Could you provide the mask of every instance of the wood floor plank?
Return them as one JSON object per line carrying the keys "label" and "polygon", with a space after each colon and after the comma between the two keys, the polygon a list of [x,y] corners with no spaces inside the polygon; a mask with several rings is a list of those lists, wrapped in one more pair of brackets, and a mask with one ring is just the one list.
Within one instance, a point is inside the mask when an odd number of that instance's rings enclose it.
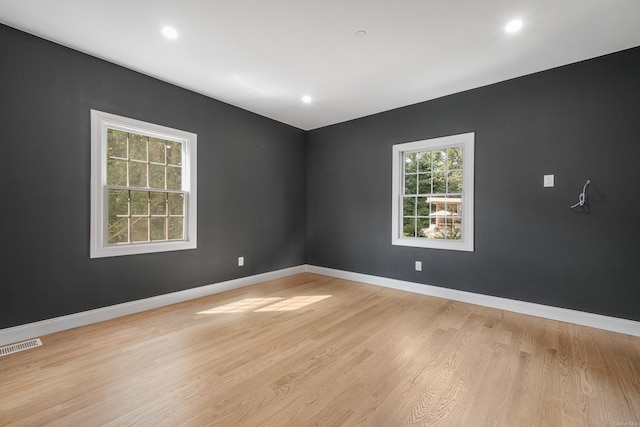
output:
{"label": "wood floor plank", "polygon": [[585,426],[638,425],[640,418],[640,338],[508,312],[312,274],[305,273],[42,337],[43,346],[0,358],[0,426],[312,426],[426,426],[441,425],[512,426]]}

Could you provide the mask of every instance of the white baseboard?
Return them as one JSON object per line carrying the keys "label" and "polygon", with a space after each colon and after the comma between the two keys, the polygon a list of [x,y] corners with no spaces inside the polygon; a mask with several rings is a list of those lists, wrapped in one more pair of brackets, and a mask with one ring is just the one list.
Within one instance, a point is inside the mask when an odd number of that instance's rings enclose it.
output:
{"label": "white baseboard", "polygon": [[489,307],[585,326],[636,336],[640,336],[640,322],[556,307],[480,294],[440,287],[357,273],[315,266],[307,264],[306,271],[308,272],[395,289]]}
{"label": "white baseboard", "polygon": [[525,314],[555,320],[631,335],[640,337],[640,322],[567,309],[479,294],[446,288],[321,267],[310,265],[303,265],[185,290],[69,315],[0,330],[0,346],[9,344],[44,335],[169,305],[292,275],[307,272],[401,290]]}
{"label": "white baseboard", "polygon": [[176,292],[87,311],[0,330],[0,346],[13,343],[56,332],[115,318],[210,295],[255,284],[284,277],[295,274],[305,272],[305,266],[294,267],[231,280]]}

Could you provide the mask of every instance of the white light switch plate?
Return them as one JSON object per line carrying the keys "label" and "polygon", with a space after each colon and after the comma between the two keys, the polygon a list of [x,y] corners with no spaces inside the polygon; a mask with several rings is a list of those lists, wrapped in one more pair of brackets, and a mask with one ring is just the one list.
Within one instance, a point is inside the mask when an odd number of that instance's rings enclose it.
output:
{"label": "white light switch plate", "polygon": [[422,262],[420,261],[415,261],[415,270],[418,271],[422,271]]}
{"label": "white light switch plate", "polygon": [[554,176],[553,174],[551,175],[544,175],[544,187],[554,187]]}

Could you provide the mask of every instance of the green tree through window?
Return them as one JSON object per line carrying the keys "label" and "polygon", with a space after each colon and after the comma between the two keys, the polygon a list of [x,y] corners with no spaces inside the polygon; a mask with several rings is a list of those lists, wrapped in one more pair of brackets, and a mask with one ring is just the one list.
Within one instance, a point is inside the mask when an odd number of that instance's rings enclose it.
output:
{"label": "green tree through window", "polygon": [[461,223],[462,181],[462,168],[463,146],[456,146],[442,149],[404,153],[404,190],[402,195],[403,203],[403,236],[408,237],[460,240],[462,236]]}
{"label": "green tree through window", "polygon": [[109,187],[108,244],[122,243],[179,240],[184,238],[184,194],[169,192],[168,190],[181,191],[182,175],[182,143],[170,141],[113,129],[107,129],[107,183]]}

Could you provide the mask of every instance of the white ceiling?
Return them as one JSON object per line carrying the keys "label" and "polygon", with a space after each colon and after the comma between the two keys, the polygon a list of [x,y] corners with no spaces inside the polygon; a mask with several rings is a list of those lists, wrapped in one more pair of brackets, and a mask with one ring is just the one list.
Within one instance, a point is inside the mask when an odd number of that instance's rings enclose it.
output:
{"label": "white ceiling", "polygon": [[[640,45],[640,0],[222,0],[0,0],[0,21],[8,25],[305,130],[312,129],[419,102]],[[517,34],[506,34],[504,27],[512,18],[520,18],[525,24]],[[180,35],[175,41],[165,39],[159,31],[166,25],[174,26]],[[301,96],[310,94],[315,101],[303,105]],[[366,31],[365,38],[355,35],[360,30]]]}

